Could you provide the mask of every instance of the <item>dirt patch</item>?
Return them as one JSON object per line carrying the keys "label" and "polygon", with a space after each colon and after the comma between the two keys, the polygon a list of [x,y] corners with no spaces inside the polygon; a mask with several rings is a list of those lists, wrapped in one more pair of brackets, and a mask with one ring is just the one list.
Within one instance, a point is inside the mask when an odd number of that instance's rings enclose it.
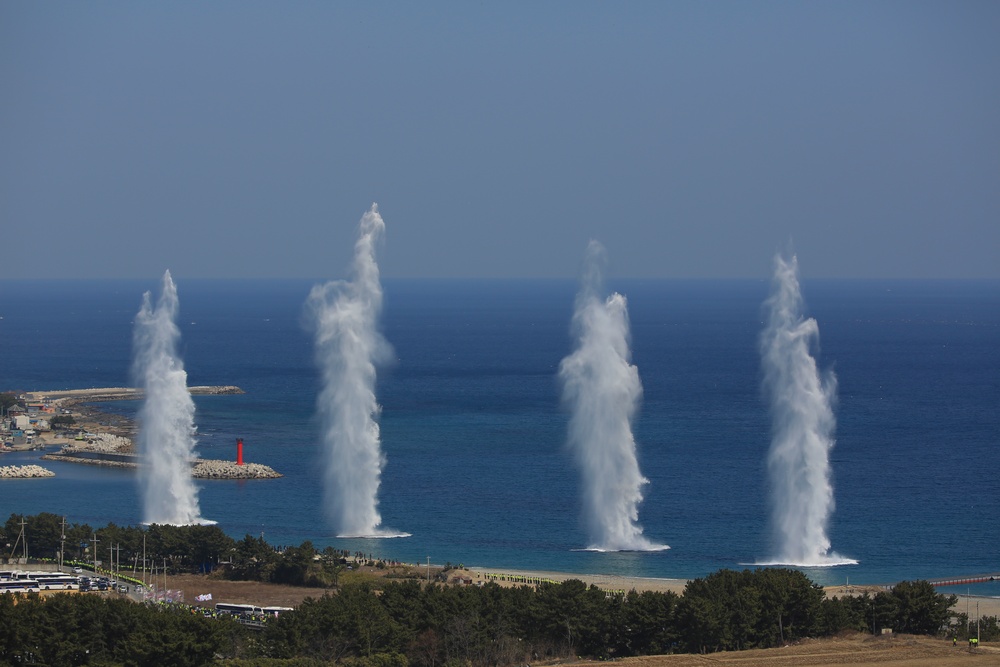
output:
{"label": "dirt patch", "polygon": [[[167,587],[172,590],[182,590],[184,594],[184,602],[191,605],[214,606],[215,603],[222,602],[268,606],[298,607],[307,597],[318,598],[330,591],[328,589],[290,586],[268,583],[244,581],[231,581],[200,575],[174,575],[167,578]],[[202,603],[196,602],[196,595],[212,594],[212,601]]]}
{"label": "dirt patch", "polygon": [[[247,581],[231,581],[213,576],[190,574],[168,576],[167,589],[184,591],[183,602],[193,605],[211,606],[218,602],[272,606],[297,607],[307,598],[317,598],[334,593],[335,589],[297,586]],[[410,565],[397,565],[379,568],[373,566],[353,564],[350,570],[343,570],[340,574],[341,585],[381,579],[401,579],[406,578],[421,579],[419,567]],[[212,594],[212,601],[200,603],[195,599],[197,595]],[[436,575],[441,568],[432,568],[432,575]]]}
{"label": "dirt patch", "polygon": [[[985,645],[970,653],[967,644],[955,647],[950,640],[902,635],[887,637],[874,637],[859,634],[847,637],[805,641],[792,645],[774,649],[714,653],[705,655],[681,655],[628,658],[616,661],[619,667],[692,667],[708,665],[729,665],[733,667],[815,666],[840,667],[863,665],[881,665],[887,667],[936,667],[1000,665],[1000,648]],[[563,667],[570,665],[589,665],[588,661],[576,663],[563,663]]]}

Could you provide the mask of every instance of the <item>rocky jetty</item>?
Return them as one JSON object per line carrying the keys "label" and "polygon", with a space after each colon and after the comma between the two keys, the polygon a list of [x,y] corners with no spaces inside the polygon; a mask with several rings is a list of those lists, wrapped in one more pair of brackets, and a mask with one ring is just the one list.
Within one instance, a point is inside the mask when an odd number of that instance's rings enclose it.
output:
{"label": "rocky jetty", "polygon": [[68,444],[63,448],[64,452],[69,452],[73,450],[109,453],[129,453],[134,452],[133,442],[130,438],[109,433],[95,433],[88,435],[87,439],[83,441],[75,441]]}
{"label": "rocky jetty", "polygon": [[[33,392],[26,394],[30,400],[42,400],[52,403],[65,413],[67,408],[72,407],[77,420],[74,430],[79,430],[78,439],[70,440],[74,435],[64,436],[49,442],[62,445],[62,450],[45,454],[41,459],[100,466],[134,469],[142,465],[142,459],[137,453],[133,439],[136,431],[131,421],[121,416],[99,411],[89,404],[119,400],[135,400],[143,398],[143,390],[127,387],[102,388]],[[193,477],[204,479],[271,479],[284,476],[266,465],[248,463],[239,467],[232,461],[195,459],[191,461]],[[213,386],[192,386],[187,389],[193,395],[234,395],[246,393],[239,387],[230,385]]]}
{"label": "rocky jetty", "polygon": [[[283,477],[282,474],[263,464],[247,463],[241,466],[232,461],[204,459],[192,460],[192,476],[201,479],[273,479]],[[41,459],[103,466],[136,469],[141,463],[141,458],[133,454],[118,454],[116,458],[91,458],[86,455],[92,451],[82,447],[71,447],[54,453],[43,455]]]}
{"label": "rocky jetty", "polygon": [[279,478],[284,476],[266,465],[250,463],[239,465],[232,461],[216,460],[199,460],[192,469],[192,476],[201,479],[268,479]]}
{"label": "rocky jetty", "polygon": [[0,466],[0,479],[14,479],[54,477],[55,473],[40,466],[34,465],[25,465],[21,466]]}
{"label": "rocky jetty", "polygon": [[62,449],[62,451],[42,455],[39,459],[46,460],[67,462],[80,464],[131,469],[137,468],[136,462],[107,460],[84,458]]}
{"label": "rocky jetty", "polygon": [[[49,402],[60,408],[66,408],[81,403],[107,402],[121,400],[138,400],[144,397],[143,389],[126,387],[110,387],[108,388],[99,388],[68,390],[38,391],[26,392],[25,396],[28,400]],[[193,395],[236,395],[245,393],[239,386],[223,385],[221,386],[192,386],[187,389]]]}

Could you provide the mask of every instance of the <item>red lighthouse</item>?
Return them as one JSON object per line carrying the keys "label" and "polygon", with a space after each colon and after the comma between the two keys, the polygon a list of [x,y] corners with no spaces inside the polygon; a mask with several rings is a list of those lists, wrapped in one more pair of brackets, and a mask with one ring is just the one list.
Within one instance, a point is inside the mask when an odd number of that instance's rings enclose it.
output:
{"label": "red lighthouse", "polygon": [[237,441],[237,451],[236,464],[240,466],[244,465],[243,458],[243,441],[240,437]]}

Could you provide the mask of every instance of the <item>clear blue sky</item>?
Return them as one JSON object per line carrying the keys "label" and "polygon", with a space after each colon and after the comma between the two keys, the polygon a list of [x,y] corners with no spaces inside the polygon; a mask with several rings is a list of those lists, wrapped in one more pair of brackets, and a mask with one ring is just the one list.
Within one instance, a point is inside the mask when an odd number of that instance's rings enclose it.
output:
{"label": "clear blue sky", "polygon": [[389,277],[576,277],[590,238],[607,246],[611,277],[769,277],[773,253],[793,239],[804,277],[1000,278],[1000,2],[840,1],[797,2],[35,2],[0,0],[0,278],[156,278],[168,267],[178,281],[206,277],[340,277],[346,274],[359,218],[377,200],[388,229],[378,260]]}

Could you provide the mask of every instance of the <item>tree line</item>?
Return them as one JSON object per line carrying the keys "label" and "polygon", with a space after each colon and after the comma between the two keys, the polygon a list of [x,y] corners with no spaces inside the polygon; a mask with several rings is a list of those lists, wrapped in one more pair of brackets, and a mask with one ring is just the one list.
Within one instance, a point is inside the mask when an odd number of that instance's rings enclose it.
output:
{"label": "tree line", "polygon": [[939,634],[946,631],[952,597],[937,594],[928,582],[905,582],[874,596],[829,598],[801,572],[781,569],[722,571],[689,582],[682,597],[670,592],[635,592],[614,595],[576,580],[534,587],[448,586],[414,580],[350,583],[318,599],[307,599],[296,611],[283,614],[260,631],[251,631],[230,620],[207,618],[191,610],[165,605],[146,605],[85,595],[59,595],[51,597],[0,595],[0,661],[76,665],[95,663],[185,665],[211,663],[213,656],[256,664],[325,664],[334,661],[350,667],[495,667],[577,656],[600,659],[679,652],[708,652],[771,647],[804,638],[826,636],[846,630],[877,632],[888,626],[899,632]]}
{"label": "tree line", "polygon": [[[329,548],[319,551],[310,542],[278,549],[260,537],[228,538],[218,526],[92,527],[66,524],[67,559],[90,560],[88,547],[96,534],[99,546],[121,545],[117,557],[123,568],[141,563],[144,538],[147,560],[166,564],[171,571],[213,571],[225,578],[330,587],[331,594],[304,602],[299,609],[270,622],[262,632],[250,633],[236,624],[165,610],[87,596],[68,596],[10,604],[11,595],[0,596],[0,640],[8,658],[16,648],[36,644],[40,651],[56,651],[58,647],[33,639],[52,629],[53,608],[73,621],[61,622],[58,632],[106,632],[86,619],[128,617],[137,628],[149,627],[144,646],[164,645],[181,652],[207,650],[230,658],[337,661],[356,667],[442,667],[511,665],[567,656],[583,656],[599,659],[678,652],[708,652],[772,647],[803,638],[829,636],[845,630],[878,633],[885,627],[901,633],[934,634],[946,631],[955,597],[941,595],[926,581],[904,582],[874,595],[830,598],[800,571],[786,569],[724,570],[690,581],[681,596],[668,592],[613,593],[576,581],[507,588],[496,585],[453,587],[408,580],[341,581],[340,574],[351,554]],[[62,517],[45,513],[35,516],[11,515],[2,530],[8,544],[20,533],[22,520],[31,555],[56,556],[62,537]],[[103,636],[82,659],[116,662],[121,639]],[[949,630],[962,638],[968,630],[967,618]],[[68,660],[68,652],[50,664],[87,664]]]}
{"label": "tree line", "polygon": [[217,654],[231,644],[234,623],[222,624],[180,610],[137,604],[125,599],[106,598],[93,595],[60,594],[45,598],[32,594],[26,595],[0,594],[0,664],[41,664],[57,666],[98,664],[133,665],[176,665],[188,667],[211,664]]}
{"label": "tree line", "polygon": [[403,656],[409,664],[427,667],[467,665],[508,665],[569,656],[603,659],[677,652],[708,652],[773,647],[807,637],[829,636],[845,630],[880,632],[883,627],[914,634],[936,634],[945,630],[954,596],[939,595],[927,581],[905,582],[874,596],[829,598],[800,571],[784,569],[723,570],[689,582],[683,594],[632,591],[616,596],[576,580],[520,588],[423,586],[417,581],[389,582],[376,592],[371,583],[344,587],[339,594],[305,602],[298,610],[271,623],[264,634],[264,654],[280,659],[302,656],[323,660],[375,660],[379,656]]}

